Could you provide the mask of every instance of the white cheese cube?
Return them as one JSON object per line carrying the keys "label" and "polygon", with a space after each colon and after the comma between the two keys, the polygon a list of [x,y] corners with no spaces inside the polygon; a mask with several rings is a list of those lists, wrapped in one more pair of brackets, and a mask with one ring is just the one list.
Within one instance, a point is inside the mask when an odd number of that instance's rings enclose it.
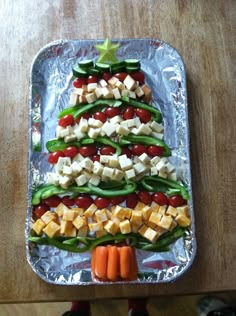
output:
{"label": "white cheese cube", "polygon": [[74,133],[76,136],[77,140],[79,140],[85,137],[85,133],[81,131],[79,127],[78,128],[78,124],[74,129]]}
{"label": "white cheese cube", "polygon": [[86,95],[86,99],[88,103],[92,103],[96,101],[97,99],[96,95],[93,91],[92,93],[90,93]]}
{"label": "white cheese cube", "polygon": [[120,121],[120,125],[127,128],[128,130],[128,124],[126,120],[125,120],[121,122]]}
{"label": "white cheese cube", "polygon": [[134,169],[130,169],[130,170],[125,171],[125,175],[128,180],[130,179],[134,179],[135,177],[135,173]]}
{"label": "white cheese cube", "polygon": [[151,132],[151,136],[156,137],[154,138],[161,139],[162,140],[164,136],[162,133]]}
{"label": "white cheese cube", "polygon": [[122,155],[121,154],[118,158],[119,162],[122,160],[123,160],[128,158],[126,154]]}
{"label": "white cheese cube", "polygon": [[125,89],[125,85],[120,81],[118,80],[115,84],[115,86],[121,90],[124,90]]}
{"label": "white cheese cube", "polygon": [[104,178],[110,178],[111,179],[114,173],[114,169],[113,168],[105,167],[104,167],[102,175]]}
{"label": "white cheese cube", "polygon": [[159,161],[161,160],[160,157],[156,156],[154,157],[150,160],[151,167],[152,166],[156,166]]}
{"label": "white cheese cube", "polygon": [[66,144],[67,143],[68,143],[76,140],[77,138],[78,137],[74,134],[70,134],[72,135],[65,136],[64,140]]}
{"label": "white cheese cube", "polygon": [[101,176],[103,172],[103,168],[104,168],[102,164],[100,162],[96,161],[95,160],[93,167],[93,173],[96,175]]}
{"label": "white cheese cube", "polygon": [[146,172],[147,168],[145,167],[147,166],[140,162],[137,163],[133,165],[135,166],[133,166],[136,173],[136,174],[140,174],[141,173]]}
{"label": "white cheese cube", "polygon": [[79,163],[80,162],[84,160],[84,158],[79,152],[73,159],[73,163],[75,161]]}
{"label": "white cheese cube", "polygon": [[104,88],[101,88],[102,92],[102,95],[104,99],[108,99],[113,98],[113,94],[111,90],[106,87],[102,87]]}
{"label": "white cheese cube", "polygon": [[159,175],[158,173],[159,177],[165,178],[169,177],[168,176],[166,171],[159,171]]}
{"label": "white cheese cube", "polygon": [[120,125],[118,125],[116,129],[117,134],[121,135],[125,135],[126,136],[130,133],[129,129],[124,126]]}
{"label": "white cheese cube", "polygon": [[101,179],[100,178],[98,175],[93,174],[89,181],[89,183],[90,183],[95,186],[99,186],[97,185],[99,184]]}
{"label": "white cheese cube", "polygon": [[141,87],[138,86],[135,90],[135,92],[138,97],[142,97],[144,94],[143,89],[142,91]]}
{"label": "white cheese cube", "polygon": [[127,159],[123,159],[119,160],[120,166],[123,171],[125,171],[131,169],[133,165],[132,162],[132,160],[128,158]]}
{"label": "white cheese cube", "polygon": [[100,155],[100,162],[104,164],[109,163],[109,161],[111,157],[110,155]]}
{"label": "white cheese cube", "polygon": [[69,101],[69,103],[72,107],[73,106],[77,105],[79,102],[79,96],[75,93],[71,93]]}
{"label": "white cheese cube", "polygon": [[94,128],[90,127],[88,131],[88,136],[93,139],[96,139],[97,137],[100,133],[101,129],[99,128]]}
{"label": "white cheese cube", "polygon": [[139,118],[140,117],[135,117],[134,119],[136,127],[137,128],[139,128],[142,123],[141,122]]}
{"label": "white cheese cube", "polygon": [[129,75],[128,74],[123,82],[127,89],[129,90],[133,90],[135,88],[136,84],[135,80]]}
{"label": "white cheese cube", "polygon": [[89,158],[87,157],[85,158],[79,163],[82,168],[88,170],[88,171],[92,171],[93,170],[93,166],[94,164],[92,160]]}
{"label": "white cheese cube", "polygon": [[80,88],[74,88],[72,92],[73,93],[74,93],[79,96],[82,96],[84,93],[84,89]]}
{"label": "white cheese cube", "polygon": [[132,127],[136,127],[136,123],[134,119],[129,119],[127,120],[126,121],[127,125],[130,129]]}
{"label": "white cheese cube", "polygon": [[63,189],[67,189],[72,182],[72,178],[70,176],[66,175],[62,176],[59,176],[59,184]]}
{"label": "white cheese cube", "polygon": [[123,121],[124,120],[120,117],[122,116],[116,115],[118,116],[114,116],[113,118],[110,118],[110,122],[113,126],[114,125]]}
{"label": "white cheese cube", "polygon": [[117,181],[121,181],[124,177],[124,172],[118,169],[114,169],[114,173],[112,179],[113,180]]}
{"label": "white cheese cube", "polygon": [[88,177],[83,174],[75,178],[75,181],[78,186],[82,186],[87,183],[89,179],[88,178]]}
{"label": "white cheese cube", "polygon": [[70,135],[71,130],[68,125],[67,127],[60,131],[60,136],[63,138],[66,136]]}
{"label": "white cheese cube", "polygon": [[58,184],[59,186],[59,175],[57,173],[47,172],[47,183],[49,184],[53,184],[57,186]]}
{"label": "white cheese cube", "polygon": [[113,87],[114,85],[115,87],[115,85],[118,80],[116,77],[113,77],[108,80],[109,85]]}
{"label": "white cheese cube", "polygon": [[131,133],[135,135],[138,135],[139,134],[139,130],[135,127],[131,129]]}
{"label": "white cheese cube", "polygon": [[103,130],[108,137],[109,137],[113,135],[116,131],[116,125],[113,125],[107,121],[103,124],[102,128],[102,132]]}
{"label": "white cheese cube", "polygon": [[82,170],[82,168],[78,162],[74,161],[73,162],[71,166],[72,171],[74,175],[78,175]]}
{"label": "white cheese cube", "polygon": [[[78,129],[82,132],[86,133],[88,130],[88,120],[86,120],[86,119],[82,117],[80,120],[79,124],[78,125]],[[75,134],[75,131],[74,132]]]}
{"label": "white cheese cube", "polygon": [[133,163],[136,164],[140,162],[140,161],[138,156],[134,156],[133,159]]}
{"label": "white cheese cube", "polygon": [[175,168],[169,161],[166,165],[167,174],[168,173],[170,173],[174,171],[175,169]]}
{"label": "white cheese cube", "polygon": [[142,123],[139,127],[138,130],[139,135],[143,135],[142,134],[146,135],[150,135],[152,132],[151,128],[149,128],[147,124]]}
{"label": "white cheese cube", "polygon": [[93,92],[98,86],[98,84],[96,83],[89,83],[87,86],[88,93],[89,92]]}
{"label": "white cheese cube", "polygon": [[102,87],[106,87],[108,85],[106,81],[103,79],[102,78],[99,82],[100,86]]}
{"label": "white cheese cube", "polygon": [[134,99],[136,99],[136,93],[133,91],[129,91],[128,97]]}
{"label": "white cheese cube", "polygon": [[102,92],[102,88],[96,88],[94,92],[97,98],[98,99],[102,97],[103,93]]}
{"label": "white cheese cube", "polygon": [[68,157],[59,157],[58,161],[55,166],[55,170],[58,172],[62,172],[63,171],[63,167],[66,165],[67,166],[71,166],[71,159]]}
{"label": "white cheese cube", "polygon": [[129,90],[124,89],[121,91],[121,95],[124,96],[128,96],[129,94]]}
{"label": "white cheese cube", "polygon": [[108,166],[112,168],[115,168],[119,166],[119,162],[117,156],[115,155],[111,156],[110,156],[108,163]]}
{"label": "white cheese cube", "polygon": [[145,153],[143,153],[143,154],[139,156],[139,159],[142,163],[147,164],[151,161],[150,160],[149,156]]}
{"label": "white cheese cube", "polygon": [[151,166],[151,176],[158,175],[158,171],[156,167],[157,166],[153,166],[152,168]]}
{"label": "white cheese cube", "polygon": [[66,175],[72,175],[72,171],[73,173],[71,166],[64,166],[63,169],[63,174]]}
{"label": "white cheese cube", "polygon": [[87,102],[86,95],[83,95],[79,96],[79,104],[86,104]]}
{"label": "white cheese cube", "polygon": [[156,121],[152,121],[150,125],[151,129],[155,132],[159,133],[163,132],[163,128],[162,124],[157,123]]}
{"label": "white cheese cube", "polygon": [[59,125],[56,127],[56,138],[62,138],[65,136],[61,136],[61,133],[65,128]]}
{"label": "white cheese cube", "polygon": [[112,89],[113,94],[115,99],[120,99],[121,97],[121,96],[120,92],[118,88],[114,88],[116,89]]}
{"label": "white cheese cube", "polygon": [[176,181],[177,179],[177,177],[176,172],[173,172],[169,174],[168,177],[170,180]]}
{"label": "white cheese cube", "polygon": [[103,123],[99,120],[97,120],[93,118],[89,118],[88,123],[88,125],[95,128],[99,128],[102,127]]}
{"label": "white cheese cube", "polygon": [[160,172],[166,172],[167,171],[165,161],[162,160],[164,159],[161,159],[156,166],[157,170]]}

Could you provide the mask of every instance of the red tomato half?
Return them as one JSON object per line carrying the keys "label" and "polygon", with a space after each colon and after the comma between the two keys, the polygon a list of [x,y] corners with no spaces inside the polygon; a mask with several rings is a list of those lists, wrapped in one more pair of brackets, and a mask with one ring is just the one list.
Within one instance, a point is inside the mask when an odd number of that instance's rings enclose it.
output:
{"label": "red tomato half", "polygon": [[161,192],[156,192],[152,194],[152,197],[153,201],[162,206],[163,205],[168,205],[168,199],[166,195]]}
{"label": "red tomato half", "polygon": [[138,156],[142,155],[143,153],[147,153],[147,151],[146,147],[140,144],[137,144],[133,146],[131,150],[132,150],[132,154]]}
{"label": "red tomato half", "polygon": [[94,201],[94,204],[100,209],[106,208],[108,207],[110,203],[110,199],[105,198],[101,197],[97,197]]}
{"label": "red tomato half", "polygon": [[63,197],[61,202],[68,207],[72,207],[75,203],[75,200],[73,199],[69,196],[65,196]]}
{"label": "red tomato half", "polygon": [[152,200],[152,198],[150,194],[148,192],[144,191],[140,191],[139,193],[138,191],[138,199],[143,203],[147,205],[151,204]]}
{"label": "red tomato half", "polygon": [[124,202],[126,198],[125,196],[119,196],[111,198],[111,203],[114,205],[118,205]]}
{"label": "red tomato half", "polygon": [[72,115],[71,114],[67,114],[69,115],[66,115],[61,118],[60,119],[58,124],[60,125],[58,126],[61,126],[65,128],[66,127],[74,124],[74,119]]}
{"label": "red tomato half", "polygon": [[97,112],[95,113],[94,114],[94,119],[99,120],[104,123],[106,122],[107,118],[106,114],[103,112]]}
{"label": "red tomato half", "polygon": [[44,203],[49,207],[57,207],[61,202],[61,198],[58,196],[50,196],[52,197],[48,197],[48,198],[43,200]]}
{"label": "red tomato half", "polygon": [[79,149],[78,148],[74,146],[69,146],[71,147],[67,147],[64,151],[64,153],[65,157],[69,157],[72,158],[76,156],[79,152]]}
{"label": "red tomato half", "polygon": [[98,77],[94,75],[90,75],[87,80],[87,82],[88,84],[93,83],[97,83],[98,81]]}
{"label": "red tomato half", "polygon": [[73,85],[75,88],[80,88],[84,85],[87,85],[87,78],[78,78],[74,80]]}
{"label": "red tomato half", "polygon": [[126,198],[126,203],[127,207],[131,208],[131,209],[135,208],[136,204],[137,206],[138,201],[138,197],[136,193],[133,193],[129,194]]}
{"label": "red tomato half", "polygon": [[81,119],[82,118],[87,119],[87,120],[92,117],[90,113],[85,113],[80,116],[76,118],[75,122],[76,122],[78,125]]}
{"label": "red tomato half", "polygon": [[89,196],[85,195],[82,195],[78,196],[75,200],[75,204],[79,207],[85,209],[87,209],[92,203],[93,205],[93,199]]}
{"label": "red tomato half", "polygon": [[116,151],[116,149],[114,147],[110,146],[104,146],[100,148],[100,154],[103,155],[111,155],[115,153]]}
{"label": "red tomato half", "polygon": [[64,157],[65,156],[63,152],[59,150],[57,151],[56,151],[52,153],[51,152],[48,158],[48,162],[52,164],[56,164],[57,163],[59,158],[62,157]]}
{"label": "red tomato half", "polygon": [[83,146],[79,149],[79,153],[83,156],[86,157],[95,155],[97,154],[97,150],[96,146],[92,145],[85,145],[87,146]]}
{"label": "red tomato half", "polygon": [[118,73],[114,74],[114,78],[115,76],[119,81],[123,82],[127,76],[128,74],[124,72],[120,72],[122,73]]}
{"label": "red tomato half", "polygon": [[49,208],[46,204],[42,203],[34,207],[33,213],[33,217],[37,219],[42,218],[40,217],[49,210]]}
{"label": "red tomato half", "polygon": [[151,119],[151,113],[148,111],[144,109],[138,108],[135,110],[136,114],[139,118],[142,123],[148,123]]}
{"label": "red tomato half", "polygon": [[124,110],[122,115],[124,120],[132,119],[134,117],[135,111],[133,107],[131,106],[129,106]]}
{"label": "red tomato half", "polygon": [[151,145],[147,147],[147,152],[150,156],[154,157],[155,156],[162,156],[163,152],[164,152],[164,148],[160,146]]}
{"label": "red tomato half", "polygon": [[182,197],[181,195],[174,195],[170,197],[169,200],[169,205],[170,205],[174,207],[178,207],[183,205],[187,203],[186,202]]}
{"label": "red tomato half", "polygon": [[122,147],[121,155],[122,155],[126,154],[128,158],[131,158],[132,156],[132,151],[127,147]]}
{"label": "red tomato half", "polygon": [[138,72],[134,72],[136,73],[131,74],[131,76],[134,80],[139,82],[140,84],[144,84],[145,77],[143,72],[139,71]]}
{"label": "red tomato half", "polygon": [[120,110],[119,107],[108,107],[107,109],[106,107],[105,113],[107,117],[111,118],[116,116],[120,114]]}

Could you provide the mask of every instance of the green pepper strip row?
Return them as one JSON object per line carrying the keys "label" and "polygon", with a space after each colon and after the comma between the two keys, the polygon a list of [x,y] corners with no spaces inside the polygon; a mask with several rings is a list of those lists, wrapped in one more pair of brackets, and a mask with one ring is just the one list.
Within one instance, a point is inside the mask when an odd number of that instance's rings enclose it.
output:
{"label": "green pepper strip row", "polygon": [[189,193],[186,187],[174,181],[167,179],[162,178],[157,176],[153,177],[154,176],[149,176],[142,179],[141,180],[141,184],[144,188],[144,189],[148,191],[155,192],[157,191],[165,193],[169,195],[177,194],[180,193],[184,199],[188,200],[190,197]]}
{"label": "green pepper strip row", "polygon": [[[109,234],[105,236],[99,238],[83,237],[74,237],[61,241],[57,238],[43,237],[36,237],[30,236],[28,241],[42,245],[52,245],[60,249],[72,252],[76,252],[79,253],[88,251],[102,244],[111,243],[118,243],[122,241],[127,241],[130,246],[146,251],[167,251],[169,245],[184,235],[185,229],[178,226],[173,231],[168,233],[165,237],[159,239],[153,244],[145,240],[140,236],[136,234],[132,233],[128,234],[121,234],[121,233],[114,235]],[[82,245],[82,247],[77,247]]]}
{"label": "green pepper strip row", "polygon": [[81,141],[72,141],[74,142],[65,143],[65,141],[60,139],[53,139],[49,141],[46,143],[46,147],[49,152],[54,152],[58,150],[64,151],[67,147],[74,146],[78,148],[80,148],[82,144],[83,145],[91,144],[95,142],[103,144],[108,145],[116,149],[116,154],[119,156],[121,153],[121,147],[115,142],[106,137],[104,137],[98,136],[96,139],[86,138],[81,139]]}
{"label": "green pepper strip row", "polygon": [[159,123],[161,123],[162,119],[162,116],[160,111],[153,107],[148,104],[131,99],[129,97],[125,96],[124,95],[121,99],[123,102],[134,107],[144,109],[152,113],[152,119]]}
{"label": "green pepper strip row", "polygon": [[109,197],[107,198],[118,196],[123,196],[128,195],[136,190],[137,186],[136,182],[132,182],[126,183],[126,181],[120,189],[113,190],[115,189],[112,188],[111,190],[107,189],[102,189],[91,184],[90,183],[86,186],[80,186],[82,187],[75,186],[71,186],[67,189],[63,189],[59,187],[52,185],[48,185],[40,186],[38,190],[37,191],[33,193],[32,201],[32,205],[36,205],[39,204],[42,199],[45,199],[54,195],[69,193],[82,193],[95,195],[103,197]]}
{"label": "green pepper strip row", "polygon": [[167,144],[166,144],[161,140],[160,139],[149,136],[130,135],[126,136],[122,136],[120,143],[122,145],[134,144],[153,145],[160,146],[164,148],[163,156],[171,156],[171,151]]}

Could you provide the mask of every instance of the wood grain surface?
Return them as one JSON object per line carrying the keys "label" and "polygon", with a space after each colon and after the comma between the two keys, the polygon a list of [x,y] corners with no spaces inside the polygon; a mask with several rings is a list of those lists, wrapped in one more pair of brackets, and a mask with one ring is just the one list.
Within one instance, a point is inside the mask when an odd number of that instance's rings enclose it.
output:
{"label": "wood grain surface", "polygon": [[[0,185],[1,189],[0,200],[1,231],[0,246],[1,251],[0,262],[0,302],[68,301],[78,299],[116,298],[199,293],[231,290],[236,289],[236,267],[235,263],[236,251],[236,196],[235,192],[236,182],[235,172],[236,158],[235,64],[236,56],[235,46],[236,40],[236,2],[228,0],[178,0],[154,1],[123,0],[115,1],[103,0],[83,1],[55,0],[49,1],[33,0],[0,0],[0,136],[0,164]],[[27,263],[25,253],[24,228],[27,200],[28,108],[30,65],[38,50],[46,44],[57,39],[93,39],[106,37],[113,38],[159,38],[172,44],[180,53],[185,61],[187,72],[189,115],[191,142],[191,158],[198,250],[196,259],[190,271],[175,283],[151,285],[99,286],[67,287],[50,285],[38,278]]]}

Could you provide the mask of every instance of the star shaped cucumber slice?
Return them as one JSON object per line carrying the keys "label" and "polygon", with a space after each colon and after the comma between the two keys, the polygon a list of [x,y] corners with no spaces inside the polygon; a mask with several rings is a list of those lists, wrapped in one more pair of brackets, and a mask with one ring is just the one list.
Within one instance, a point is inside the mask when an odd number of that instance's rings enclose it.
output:
{"label": "star shaped cucumber slice", "polygon": [[100,44],[95,45],[96,49],[99,51],[100,55],[97,62],[102,63],[114,63],[118,61],[116,57],[116,53],[118,49],[120,46],[120,44],[112,44],[112,42],[108,39],[106,39],[103,44],[99,45]]}

